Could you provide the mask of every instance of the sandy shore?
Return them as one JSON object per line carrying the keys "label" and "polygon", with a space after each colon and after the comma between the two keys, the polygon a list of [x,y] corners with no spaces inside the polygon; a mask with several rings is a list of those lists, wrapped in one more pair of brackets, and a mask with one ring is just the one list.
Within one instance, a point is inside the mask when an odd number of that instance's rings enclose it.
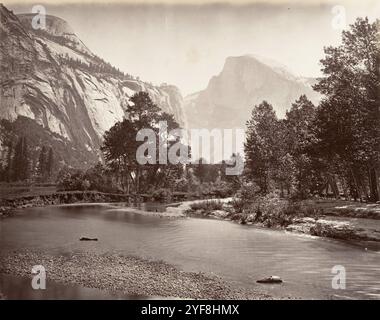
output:
{"label": "sandy shore", "polygon": [[185,272],[163,262],[146,260],[135,257],[128,257],[117,255],[99,255],[91,253],[72,254],[65,256],[52,256],[38,253],[22,252],[15,252],[0,256],[0,273],[31,277],[31,266],[36,265],[43,265],[46,270],[48,279],[65,284],[76,284],[91,288],[95,288],[110,291],[118,291],[132,295],[171,297],[198,299],[270,299],[271,297],[261,292],[232,287],[218,277],[210,276],[200,273]]}

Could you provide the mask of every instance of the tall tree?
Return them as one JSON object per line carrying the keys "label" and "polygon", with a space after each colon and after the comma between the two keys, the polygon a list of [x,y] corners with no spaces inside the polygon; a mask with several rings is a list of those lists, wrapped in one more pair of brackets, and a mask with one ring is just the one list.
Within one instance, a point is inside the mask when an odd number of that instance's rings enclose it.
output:
{"label": "tall tree", "polygon": [[105,132],[103,145],[101,147],[106,163],[117,176],[119,181],[124,189],[129,193],[130,192],[131,182],[133,185],[136,181],[136,177],[135,174],[137,165],[136,158],[136,151],[138,146],[136,139],[137,130],[133,123],[129,119],[125,119],[121,122],[118,122],[109,130]]}
{"label": "tall tree", "polygon": [[246,141],[244,146],[245,150],[246,170],[245,174],[248,178],[253,180],[259,187],[261,192],[265,194],[272,188],[275,177],[279,159],[279,155],[281,148],[281,136],[279,122],[273,108],[268,102],[264,101],[253,109],[251,118],[247,123]]}
{"label": "tall tree", "polygon": [[26,136],[25,138],[24,136],[19,138],[15,148],[15,152],[13,162],[13,164],[15,180],[25,180],[29,178],[30,171],[29,164],[30,159],[29,158],[29,153]]}
{"label": "tall tree", "polygon": [[[285,126],[285,147],[287,156],[284,160],[283,164],[289,163],[289,170],[284,168],[288,176],[293,167],[294,177],[290,178],[294,180],[296,191],[296,195],[302,198],[306,198],[310,194],[320,190],[323,180],[321,176],[322,165],[317,154],[310,155],[310,146],[316,141],[312,129],[316,114],[316,108],[310,100],[303,94],[298,100],[293,103],[291,109],[286,113],[286,117],[284,122]],[[290,177],[286,178],[289,182]]]}
{"label": "tall tree", "polygon": [[198,161],[198,163],[194,165],[194,172],[193,170],[194,176],[200,181],[198,182],[202,183],[206,180],[207,176],[207,163],[205,159],[201,158]]}
{"label": "tall tree", "polygon": [[342,44],[337,47],[326,47],[325,52],[326,56],[322,61],[324,76],[314,88],[325,96],[317,111],[315,127],[316,135],[319,141],[318,146],[320,153],[324,155],[328,162],[343,169],[352,179],[359,194],[366,196],[369,189],[369,198],[375,201],[380,199],[379,169],[380,165],[380,51],[378,22],[370,23],[368,19],[358,18],[350,29],[342,32]]}
{"label": "tall tree", "polygon": [[14,177],[13,165],[13,154],[14,150],[13,149],[13,144],[11,140],[8,145],[6,164],[5,170],[6,176],[6,181],[8,182],[12,181]]}
{"label": "tall tree", "polygon": [[37,174],[38,176],[41,180],[45,180],[46,176],[47,168],[47,160],[46,162],[47,151],[45,146],[44,145],[41,149],[38,160],[37,169]]}
{"label": "tall tree", "polygon": [[52,174],[53,174],[54,164],[54,153],[52,148],[50,147],[48,152],[46,164],[46,172],[48,177],[51,178]]}

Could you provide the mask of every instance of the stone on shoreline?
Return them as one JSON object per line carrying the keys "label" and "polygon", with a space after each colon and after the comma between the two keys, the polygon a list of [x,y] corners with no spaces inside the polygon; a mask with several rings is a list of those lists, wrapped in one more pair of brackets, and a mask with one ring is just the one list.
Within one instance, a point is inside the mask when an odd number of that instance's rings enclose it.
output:
{"label": "stone on shoreline", "polygon": [[212,211],[211,215],[212,215],[218,218],[225,219],[229,214],[227,211],[223,210],[215,210],[213,211]]}

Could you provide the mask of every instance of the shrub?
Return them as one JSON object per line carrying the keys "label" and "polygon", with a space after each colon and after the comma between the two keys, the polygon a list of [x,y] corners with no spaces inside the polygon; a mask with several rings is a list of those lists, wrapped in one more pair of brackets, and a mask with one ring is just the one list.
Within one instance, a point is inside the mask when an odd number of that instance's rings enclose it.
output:
{"label": "shrub", "polygon": [[234,212],[238,213],[242,213],[247,205],[247,201],[245,199],[234,197],[229,203],[232,207],[234,211]]}
{"label": "shrub", "polygon": [[154,200],[155,201],[170,201],[171,197],[172,199],[172,194],[170,190],[171,189],[161,188],[160,189],[154,190],[152,193],[152,197]]}
{"label": "shrub", "polygon": [[66,167],[61,170],[58,175],[57,180],[57,189],[60,191],[78,191],[95,190],[108,193],[118,192],[117,187],[113,183],[109,173],[106,170],[101,164],[99,164],[85,171],[72,169]]}
{"label": "shrub", "polygon": [[223,208],[223,204],[221,201],[215,200],[208,200],[208,201],[192,203],[190,206],[191,210],[195,211],[199,210],[203,212],[201,213],[207,214],[211,213],[213,211],[218,210],[222,210]]}
{"label": "shrub", "polygon": [[219,182],[215,182],[211,187],[211,192],[217,196],[217,197],[224,198],[228,197],[233,195],[235,191],[232,185],[232,184],[224,182],[225,181],[221,181]]}
{"label": "shrub", "polygon": [[287,207],[285,212],[289,215],[301,217],[313,217],[315,218],[319,216],[324,211],[321,209],[316,207],[315,203],[312,201],[302,201],[298,202],[290,202]]}

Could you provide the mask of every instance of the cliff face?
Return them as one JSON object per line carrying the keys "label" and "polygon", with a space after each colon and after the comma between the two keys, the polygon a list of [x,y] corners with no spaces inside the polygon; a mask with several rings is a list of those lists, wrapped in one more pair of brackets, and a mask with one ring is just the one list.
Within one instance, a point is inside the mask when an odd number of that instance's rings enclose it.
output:
{"label": "cliff face", "polygon": [[103,134],[116,122],[122,120],[126,114],[130,97],[137,91],[147,91],[155,103],[165,111],[174,115],[177,121],[184,127],[185,118],[182,108],[183,100],[178,88],[169,85],[154,86],[122,73],[92,53],[82,42],[63,19],[47,15],[45,30],[34,30],[31,26],[32,15],[15,15],[1,4],[0,6],[0,118],[13,120],[20,116],[28,117],[70,143],[78,150],[82,150],[90,155],[88,161],[93,162],[98,160],[100,155],[99,150]]}
{"label": "cliff face", "polygon": [[232,57],[227,58],[223,69],[221,73],[210,80],[208,86],[205,90],[189,96],[185,98],[185,109],[190,127],[221,128],[245,128],[245,124],[249,117],[254,106],[265,100],[272,104],[279,117],[283,117],[287,109],[291,108],[291,104],[303,94],[307,95],[309,99],[316,103],[319,99],[319,95],[311,89],[312,79],[299,78],[295,76],[284,67],[272,61],[268,61],[256,56],[246,55],[248,56]]}

